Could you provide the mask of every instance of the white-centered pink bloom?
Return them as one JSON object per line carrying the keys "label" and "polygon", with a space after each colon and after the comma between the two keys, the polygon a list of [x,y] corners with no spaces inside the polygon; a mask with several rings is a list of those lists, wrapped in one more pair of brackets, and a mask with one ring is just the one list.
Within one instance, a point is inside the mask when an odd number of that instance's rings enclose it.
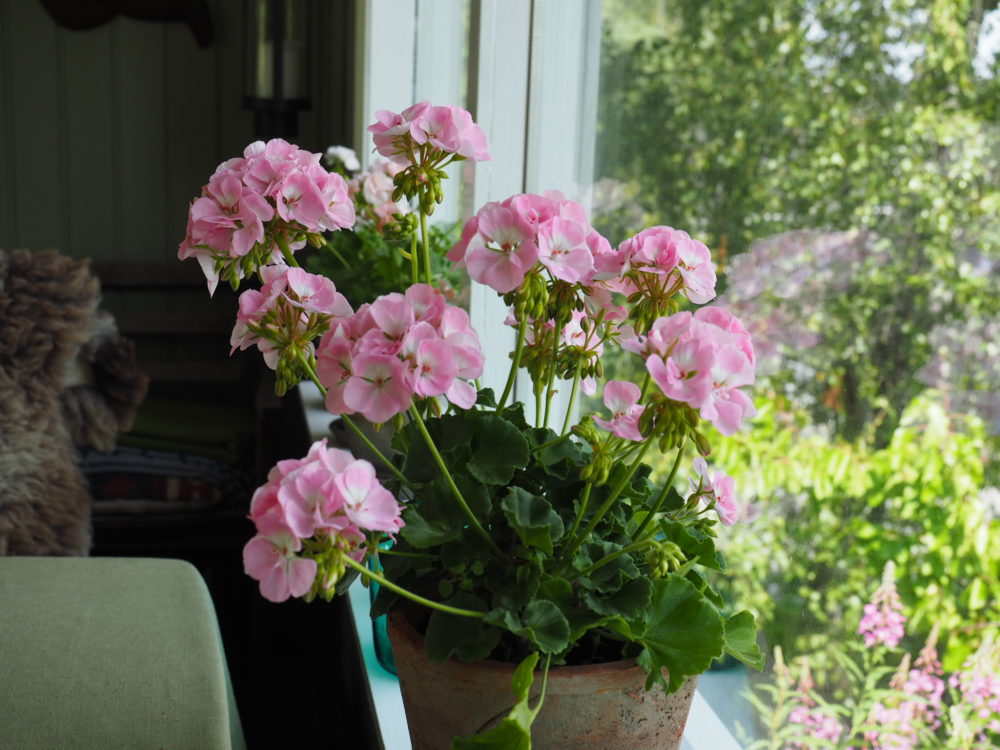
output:
{"label": "white-centered pink bloom", "polygon": [[345,386],[343,394],[344,403],[352,410],[360,413],[367,419],[376,423],[382,423],[407,410],[411,404],[413,393],[408,389],[406,374],[402,363],[396,356],[377,354],[362,354],[354,358],[352,365],[352,374]]}
{"label": "white-centered pink bloom", "polygon": [[713,476],[709,471],[706,461],[700,456],[694,459],[693,464],[698,480],[691,479],[692,493],[704,498],[712,504],[723,524],[729,526],[734,525],[739,519],[739,511],[735,495],[735,483],[733,478],[722,472],[716,472]]}
{"label": "white-centered pink bloom", "polygon": [[637,442],[642,441],[643,437],[638,427],[638,422],[644,410],[643,406],[638,403],[641,393],[639,387],[633,383],[625,381],[609,381],[605,386],[603,398],[605,405],[612,414],[612,418],[608,420],[594,416],[594,422],[605,429],[609,430],[619,438]]}

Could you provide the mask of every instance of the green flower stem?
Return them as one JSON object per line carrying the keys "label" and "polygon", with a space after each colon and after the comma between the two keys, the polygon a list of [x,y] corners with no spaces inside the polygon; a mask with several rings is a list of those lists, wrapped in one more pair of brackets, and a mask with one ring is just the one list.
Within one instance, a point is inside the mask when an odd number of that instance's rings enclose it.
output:
{"label": "green flower stem", "polygon": [[340,418],[359,438],[366,446],[393,475],[406,487],[412,489],[412,485],[402,472],[376,447],[355,422],[347,415],[341,414]]}
{"label": "green flower stem", "polygon": [[283,232],[280,232],[275,235],[275,239],[287,264],[292,267],[299,267],[298,263],[291,252],[285,236]]}
{"label": "green flower stem", "polygon": [[542,423],[543,427],[547,428],[549,423],[549,416],[554,393],[554,386],[556,375],[556,364],[558,359],[559,349],[560,330],[558,326],[554,326],[553,333],[553,338],[552,355],[550,363],[545,391],[546,397],[544,419]]}
{"label": "green flower stem", "polygon": [[660,511],[664,503],[678,471],[684,452],[684,444],[677,450],[677,454],[670,473],[652,508],[635,533],[635,538],[640,538],[645,530],[658,512]]}
{"label": "green flower stem", "polygon": [[426,553],[411,552],[394,549],[380,548],[377,553],[378,557],[386,554],[396,556],[419,559],[437,559],[437,556]]}
{"label": "green flower stem", "polygon": [[[592,489],[594,485],[592,481],[588,481],[585,487],[580,504],[580,508],[573,525],[567,537],[570,539],[574,538],[577,531],[587,510]],[[566,556],[560,555],[560,560]]]}
{"label": "green flower stem", "polygon": [[653,543],[653,539],[642,539],[605,556],[583,570],[569,576],[567,580],[572,581],[580,577],[586,576],[598,569],[620,557],[648,546]]}
{"label": "green flower stem", "polygon": [[417,284],[419,280],[419,267],[417,255],[418,252],[416,232],[411,232],[411,247],[410,251],[411,271],[411,284]]}
{"label": "green flower stem", "polygon": [[410,413],[425,441],[434,459],[459,505],[469,519],[471,524],[484,539],[493,551],[502,558],[506,557],[493,539],[480,523],[462,495],[428,431],[424,422],[415,406],[410,406]]}
{"label": "green flower stem", "polygon": [[[404,486],[412,489],[412,485],[409,481],[401,472],[369,439],[348,415],[340,415],[341,420],[348,425],[369,449],[390,471]],[[300,361],[311,379],[325,398],[327,393],[326,389],[319,380],[311,363],[304,354],[300,353]]]}
{"label": "green flower stem", "polygon": [[578,360],[571,389],[570,399],[561,432],[563,436],[568,435],[573,412],[576,404],[582,372],[583,359],[582,357]]}
{"label": "green flower stem", "polygon": [[552,440],[532,448],[532,452],[538,452],[554,446],[565,441],[571,437],[572,433],[568,432]]}
{"label": "green flower stem", "polygon": [[427,284],[433,285],[433,278],[431,268],[431,251],[428,238],[427,215],[421,206],[420,215],[421,242],[423,249],[423,256],[425,279]]}
{"label": "green flower stem", "polygon": [[537,702],[533,708],[529,707],[533,717],[537,717],[543,705],[547,687],[547,680],[551,663],[552,655],[553,654],[549,653],[546,656],[546,660],[543,669],[542,682]]}
{"label": "green flower stem", "polygon": [[344,562],[380,585],[412,601],[449,614],[478,618],[483,618],[485,613],[453,607],[427,599],[411,592],[393,583],[381,575],[369,569],[346,554],[341,557]]}
{"label": "green flower stem", "polygon": [[642,403],[646,396],[649,387],[651,383],[651,376],[648,371],[645,374],[641,388],[641,391],[638,403]]}
{"label": "green flower stem", "polygon": [[521,357],[526,339],[526,335],[528,322],[526,315],[519,323],[516,343],[508,376],[505,386],[496,410],[497,416],[502,415],[504,409],[508,398],[512,391],[520,365]]}
{"label": "green flower stem", "polygon": [[586,528],[571,544],[563,555],[564,563],[570,559],[572,555],[594,530],[617,499],[626,485],[631,479],[641,464],[642,460],[652,441],[647,440],[636,459],[625,474],[612,489],[608,497],[598,510]]}

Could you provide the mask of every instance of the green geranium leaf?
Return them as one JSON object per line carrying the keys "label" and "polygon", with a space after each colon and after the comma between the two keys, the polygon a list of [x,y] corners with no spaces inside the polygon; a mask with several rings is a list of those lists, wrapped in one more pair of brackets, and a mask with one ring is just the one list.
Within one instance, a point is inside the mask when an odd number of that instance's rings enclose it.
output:
{"label": "green geranium leaf", "polygon": [[[656,682],[662,683],[668,693],[675,692],[689,676],[703,673],[709,668],[713,660],[721,655],[725,646],[724,621],[716,608],[686,579],[671,575],[652,583],[652,594],[642,622],[632,622],[632,628],[639,636],[637,640],[644,647],[637,660],[649,672],[646,683],[647,690]],[[666,681],[663,672],[664,668],[667,672]]]}
{"label": "green geranium leaf", "polygon": [[458,537],[462,529],[446,521],[427,521],[412,505],[404,514],[405,525],[400,533],[407,542],[417,549],[424,549],[440,545]]}
{"label": "green geranium leaf", "polygon": [[555,603],[547,600],[537,599],[526,605],[522,616],[508,609],[495,609],[486,614],[486,622],[509,631],[530,641],[545,653],[556,653],[565,649],[569,643],[570,626],[566,617]]}
{"label": "green geranium leaf", "polygon": [[706,567],[721,570],[725,569],[725,560],[718,552],[713,538],[696,527],[688,527],[673,521],[665,520],[661,522],[660,527],[666,538],[679,546],[689,560],[698,557],[698,563]]}
{"label": "green geranium leaf", "polygon": [[[626,582],[641,577],[639,569],[630,555],[625,554],[618,557],[603,565],[588,575],[578,578],[580,586],[589,589],[595,589],[603,593],[610,593],[618,590]],[[591,542],[579,549],[574,557],[573,566],[578,570],[582,571],[593,563],[622,549],[623,545],[608,541]]]}
{"label": "green geranium leaf", "polygon": [[469,473],[482,483],[496,485],[507,485],[513,477],[515,470],[525,466],[529,458],[529,446],[523,434],[515,425],[503,418],[488,414],[480,414],[475,419],[475,434],[477,441],[477,446],[467,465]]}
{"label": "green geranium leaf", "polygon": [[724,628],[725,646],[726,652],[745,664],[760,670],[764,668],[764,657],[756,641],[756,624],[753,616],[749,611],[744,610],[726,619]]}
{"label": "green geranium leaf", "polygon": [[501,507],[509,522],[516,532],[522,544],[542,550],[550,556],[553,552],[553,543],[561,538],[564,532],[564,523],[546,499],[532,494],[520,487],[511,487],[507,494],[501,502]]}
{"label": "green geranium leaf", "polygon": [[515,671],[512,683],[512,690],[518,700],[508,716],[501,721],[498,725],[484,733],[464,738],[457,738],[453,741],[452,750],[531,750],[530,729],[538,710],[531,710],[528,699],[534,680],[534,670],[538,660],[538,652],[533,652],[520,663]]}
{"label": "green geranium leaf", "polygon": [[529,639],[538,646],[541,651],[547,653],[557,653],[565,649],[568,645],[570,627],[568,621],[557,605],[550,601],[536,599],[526,607],[523,620],[524,628],[520,634]]}
{"label": "green geranium leaf", "polygon": [[492,409],[496,407],[497,403],[494,391],[490,388],[484,388],[478,391],[476,404],[480,406],[484,406]]}
{"label": "green geranium leaf", "polygon": [[[419,483],[428,482],[441,476],[441,472],[422,435],[414,423],[410,423],[393,438],[393,447],[405,456],[403,472],[410,481]],[[463,417],[456,415],[446,415],[426,420],[426,427],[441,455],[449,465],[462,462],[466,459],[473,436],[473,427]]]}
{"label": "green geranium leaf", "polygon": [[[482,619],[443,612],[435,609],[429,619],[425,640],[426,651],[429,658],[434,661],[443,662],[454,656],[460,660],[467,663],[487,658],[500,640],[501,631]],[[486,607],[482,600],[470,594],[460,592],[444,603],[459,608],[486,612]]]}
{"label": "green geranium leaf", "polygon": [[648,604],[651,594],[652,587],[650,582],[647,578],[639,577],[626,582],[621,588],[607,596],[600,596],[593,592],[589,592],[585,595],[584,600],[589,608],[600,615],[620,615],[627,619],[635,618]]}

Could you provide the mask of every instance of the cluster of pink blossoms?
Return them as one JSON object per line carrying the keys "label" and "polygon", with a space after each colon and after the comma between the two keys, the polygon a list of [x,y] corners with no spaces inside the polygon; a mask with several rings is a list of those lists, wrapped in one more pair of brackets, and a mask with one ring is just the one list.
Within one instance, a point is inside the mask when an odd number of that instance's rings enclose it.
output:
{"label": "cluster of pink blossoms", "polygon": [[704,304],[715,298],[716,275],[710,252],[705,244],[692,238],[684,231],[664,226],[655,226],[642,231],[621,243],[613,256],[613,271],[618,280],[614,282],[614,290],[628,295],[654,284],[664,293],[670,293],[674,289],[683,294],[693,303]]}
{"label": "cluster of pink blossoms", "polygon": [[1000,645],[996,644],[992,637],[988,637],[976,652],[964,663],[961,671],[951,675],[949,682],[952,687],[959,690],[968,713],[974,716],[979,727],[979,739],[986,742],[986,733],[1000,734],[1000,672],[997,667],[1000,656]]}
{"label": "cluster of pink blossoms", "polygon": [[460,241],[450,250],[447,257],[459,267],[466,267],[472,279],[505,294],[520,287],[528,273],[540,264],[557,280],[588,285],[595,280],[604,265],[603,260],[613,255],[609,242],[590,226],[583,207],[553,191],[545,195],[519,194],[500,202],[487,203],[464,226]]}
{"label": "cluster of pink blossoms", "polygon": [[382,109],[376,112],[377,121],[367,129],[373,134],[373,139],[377,152],[400,165],[415,164],[414,153],[422,147],[428,147],[438,152],[441,156],[450,155],[478,161],[490,160],[485,134],[473,120],[468,111],[451,105],[433,106],[425,99],[398,113]]}
{"label": "cluster of pink blossoms", "polygon": [[275,603],[306,595],[312,588],[318,573],[324,577],[320,587],[330,588],[343,573],[343,563],[321,570],[314,558],[302,554],[304,539],[323,540],[332,548],[360,562],[366,553],[366,531],[393,534],[403,526],[401,515],[402,508],[391,493],[380,484],[370,463],[356,459],[348,451],[327,448],[325,439],[314,444],[305,458],[280,461],[269,473],[267,483],[256,490],[251,501],[250,517],[258,532],[245,546],[243,554],[245,572],[260,583],[261,595]]}
{"label": "cluster of pink blossoms", "polygon": [[393,221],[393,214],[405,214],[410,212],[410,208],[405,202],[393,200],[392,196],[395,188],[393,178],[404,168],[400,164],[384,159],[376,159],[366,170],[353,177],[348,183],[349,194],[355,202],[359,219],[374,224],[377,229],[381,229],[386,223]]}
{"label": "cluster of pink blossoms", "polygon": [[237,321],[231,336],[232,351],[245,349],[256,344],[269,368],[276,369],[281,355],[289,346],[296,346],[299,352],[309,358],[313,355],[313,340],[320,330],[325,330],[330,319],[350,316],[353,311],[347,299],[337,291],[332,281],[325,277],[309,273],[300,268],[274,264],[259,270],[264,283],[260,290],[246,290],[240,295]]}
{"label": "cluster of pink blossoms", "polygon": [[858,631],[863,637],[866,646],[871,647],[877,644],[883,644],[889,647],[896,647],[903,637],[906,618],[903,614],[902,607],[894,581],[895,565],[889,561],[884,570],[882,583],[874,593],[872,601],[864,606],[863,615],[860,621]]}
{"label": "cluster of pink blossoms", "polygon": [[320,164],[321,155],[305,151],[279,138],[267,142],[257,141],[246,147],[243,157],[221,163],[189,210],[186,235],[177,252],[180,259],[197,258],[207,279],[210,292],[214,292],[223,268],[243,279],[245,269],[241,260],[252,253],[259,256],[255,265],[263,265],[269,258],[281,263],[280,238],[291,251],[305,246],[306,236],[353,226],[356,212],[341,175],[329,172]]}
{"label": "cluster of pink blossoms", "polygon": [[724,309],[710,306],[698,309],[695,313],[683,312],[657,319],[646,336],[633,336],[622,341],[622,347],[645,357],[647,370],[665,396],[698,410],[701,417],[713,423],[723,435],[732,435],[739,429],[744,419],[755,415],[756,411],[749,397],[740,388],[755,382],[755,356],[749,334],[740,320]]}
{"label": "cluster of pink blossoms", "polygon": [[360,413],[371,422],[382,423],[407,410],[415,398],[444,397],[461,408],[469,408],[476,402],[476,388],[469,382],[482,374],[484,360],[476,333],[471,326],[468,314],[460,308],[447,304],[441,292],[426,284],[415,284],[403,294],[395,293],[384,295],[369,305],[363,305],[351,316],[337,319],[321,340],[317,353],[317,376],[327,390],[326,407],[333,414]]}

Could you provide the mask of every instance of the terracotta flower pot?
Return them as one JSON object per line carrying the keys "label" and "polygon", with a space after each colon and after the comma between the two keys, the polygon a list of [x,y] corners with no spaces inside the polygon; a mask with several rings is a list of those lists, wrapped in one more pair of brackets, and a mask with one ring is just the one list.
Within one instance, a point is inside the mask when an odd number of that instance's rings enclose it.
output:
{"label": "terracotta flower pot", "polygon": [[[551,668],[543,706],[532,727],[532,747],[538,750],[675,750],[679,747],[698,678],[689,678],[675,694],[667,695],[658,684],[650,692],[644,689],[646,672],[632,660],[588,666]],[[505,716],[515,700],[510,688],[514,665],[488,660],[467,665],[454,660],[440,664],[427,659],[423,638],[398,611],[389,616],[389,628],[413,750],[447,750],[456,736],[465,736],[490,727]]]}

